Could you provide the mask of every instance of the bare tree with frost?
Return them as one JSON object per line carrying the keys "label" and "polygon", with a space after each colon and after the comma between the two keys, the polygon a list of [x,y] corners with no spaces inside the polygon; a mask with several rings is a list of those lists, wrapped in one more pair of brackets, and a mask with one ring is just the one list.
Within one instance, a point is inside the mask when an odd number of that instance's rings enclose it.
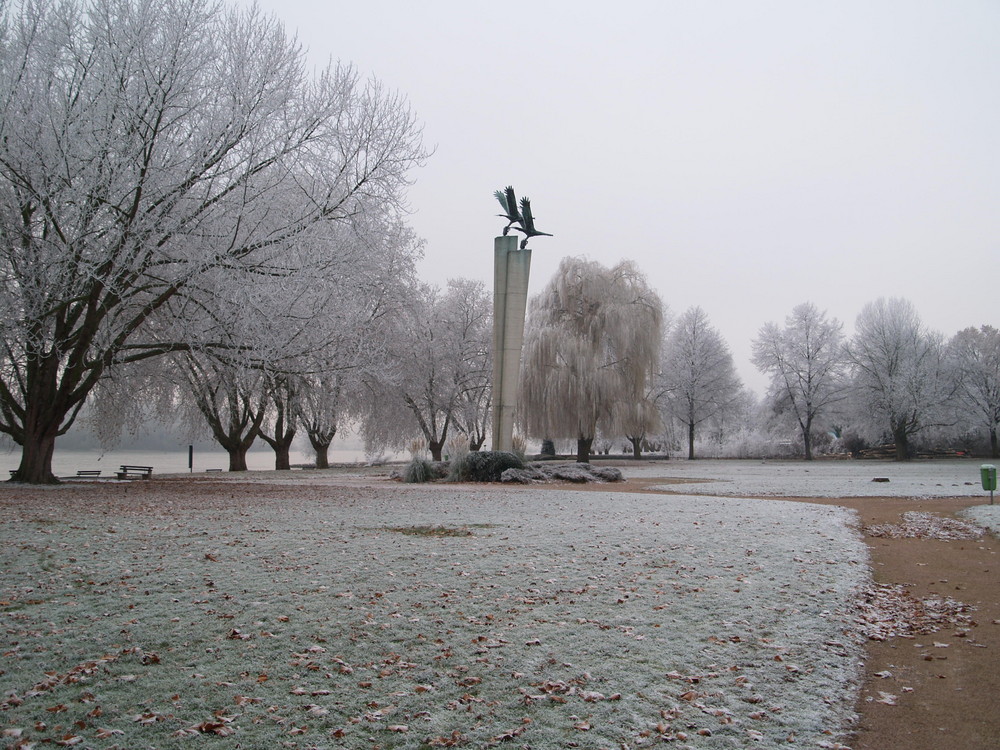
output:
{"label": "bare tree with frost", "polygon": [[688,309],[677,321],[665,344],[660,375],[661,383],[661,401],[669,414],[687,429],[688,459],[695,459],[695,440],[698,427],[708,421],[718,419],[740,401],[742,388],[729,348],[702,308],[696,306]]}
{"label": "bare tree with frost", "polygon": [[1000,331],[991,326],[985,325],[979,328],[970,327],[958,332],[947,345],[947,356],[956,385],[956,397],[961,413],[978,429],[985,429],[989,437],[991,457],[1000,458],[1000,445],[998,441],[998,428],[1000,424]]}
{"label": "bare tree with frost", "polygon": [[[176,355],[176,367],[187,386],[180,398],[182,407],[193,408],[195,414],[203,420],[213,438],[229,455],[229,472],[247,471],[246,455],[259,435],[266,410],[268,395],[264,382],[264,374],[257,369],[241,367],[234,363],[189,352]],[[188,424],[195,423],[193,416],[188,416]]]}
{"label": "bare tree with frost", "polygon": [[292,320],[285,326],[286,336],[294,333],[296,320],[308,321],[302,336],[292,336],[293,343],[276,352],[263,367],[268,370],[271,396],[266,417],[259,436],[276,451],[276,469],[290,469],[289,451],[298,428],[303,428],[316,454],[317,467],[327,467],[329,446],[341,425],[364,417],[365,411],[358,402],[367,396],[361,389],[363,381],[377,378],[389,367],[388,330],[394,327],[395,316],[405,305],[416,278],[414,263],[421,245],[397,216],[372,213],[349,226],[335,226],[322,243],[327,250],[335,249],[335,263],[310,263],[310,282],[289,299],[294,306],[284,315]]}
{"label": "bare tree with frost", "polygon": [[[251,287],[213,288],[196,311],[187,312],[189,329],[198,314],[207,330],[191,340],[224,343],[202,347],[184,356],[184,390],[201,391],[206,378],[191,378],[192,371],[206,369],[226,373],[253,370],[262,376],[254,379],[240,377],[240,382],[262,390],[262,394],[247,395],[250,402],[259,404],[262,412],[243,425],[275,450],[275,469],[290,469],[290,447],[301,427],[317,452],[317,465],[328,466],[328,449],[340,426],[364,414],[358,402],[365,397],[360,380],[380,375],[389,358],[386,341],[394,313],[403,306],[415,277],[415,261],[420,245],[398,217],[370,215],[348,224],[324,225],[301,236],[288,255],[302,255],[285,274],[263,274]],[[210,426],[220,421],[219,415],[205,414],[205,397],[196,399]]]}
{"label": "bare tree with frost", "polygon": [[656,368],[660,349],[663,304],[634,263],[626,260],[610,269],[582,258],[565,258],[544,290],[531,300],[524,344],[518,404],[519,420],[528,436],[543,438],[567,438],[577,440],[577,461],[587,463],[599,427],[605,434],[633,434],[653,428],[644,396]]}
{"label": "bare tree with frost", "polygon": [[441,323],[454,327],[456,333],[457,355],[462,363],[461,386],[455,411],[454,422],[455,428],[467,438],[469,451],[477,451],[482,447],[491,428],[492,410],[492,378],[493,356],[492,328],[493,322],[491,297],[482,282],[466,279],[450,280],[447,295],[450,300],[447,318]]}
{"label": "bare tree with frost", "polygon": [[417,283],[415,263],[420,254],[422,244],[396,214],[372,211],[346,225],[330,226],[321,243],[327,254],[337,259],[335,264],[313,264],[324,273],[314,278],[322,299],[313,299],[307,307],[311,310],[306,339],[311,343],[292,358],[282,357],[281,371],[295,397],[290,400],[291,416],[284,416],[285,425],[293,423],[304,431],[316,455],[317,468],[329,466],[329,448],[340,429],[349,424],[356,425],[372,418],[379,410],[368,406],[375,390],[379,392],[395,371],[390,349],[400,313],[409,303]]}
{"label": "bare tree with frost", "polygon": [[340,373],[335,372],[329,375],[323,374],[302,378],[306,385],[299,397],[297,417],[304,430],[315,455],[315,464],[317,469],[329,469],[329,450],[338,432],[348,417],[349,412]]}
{"label": "bare tree with frost", "polygon": [[896,461],[910,458],[912,438],[927,427],[946,424],[949,420],[944,410],[955,390],[946,370],[941,336],[925,329],[913,304],[902,298],[881,298],[864,307],[856,320],[854,336],[847,346],[846,353],[851,371],[855,405],[860,423],[874,437],[888,434],[894,442]]}
{"label": "bare tree with frost", "polygon": [[295,408],[299,397],[297,390],[299,379],[289,373],[268,374],[264,381],[264,387],[268,397],[265,408],[265,415],[258,429],[259,437],[272,448],[275,454],[275,470],[290,470],[290,452],[293,441],[298,431],[298,415]]}
{"label": "bare tree with frost", "polygon": [[753,343],[753,362],[760,371],[771,376],[770,398],[778,410],[792,414],[801,432],[806,460],[812,460],[813,428],[817,420],[846,397],[845,366],[842,345],[842,324],[835,319],[830,320],[810,302],[797,305],[786,319],[784,329],[770,322],[763,326]]}
{"label": "bare tree with frost", "polygon": [[[477,416],[476,410],[485,408],[489,402],[481,395],[491,376],[492,318],[490,298],[481,282],[464,279],[452,279],[444,291],[426,285],[404,314],[395,351],[400,370],[396,383],[390,390],[404,406],[426,442],[433,459],[440,462],[450,429],[468,429],[485,418]],[[398,421],[394,427],[402,438],[405,431]]]}
{"label": "bare tree with frost", "polygon": [[179,0],[172,3],[68,0],[60,3],[23,3],[4,7],[0,51],[0,254],[3,290],[0,296],[0,429],[23,448],[16,480],[28,482],[54,482],[50,465],[56,437],[68,430],[96,384],[116,367],[191,346],[181,321],[168,319],[206,276],[219,272],[246,278],[287,271],[286,249],[300,234],[319,223],[342,220],[377,204],[398,205],[411,167],[424,158],[419,127],[404,102],[342,64],[308,75],[302,50],[286,36],[280,24],[254,8],[229,9],[208,0]]}
{"label": "bare tree with frost", "polygon": [[651,382],[641,394],[636,393],[633,400],[628,401],[622,405],[623,412],[620,418],[620,429],[631,447],[633,458],[640,459],[648,436],[656,432],[661,425],[661,417],[655,402],[656,392],[655,387]]}

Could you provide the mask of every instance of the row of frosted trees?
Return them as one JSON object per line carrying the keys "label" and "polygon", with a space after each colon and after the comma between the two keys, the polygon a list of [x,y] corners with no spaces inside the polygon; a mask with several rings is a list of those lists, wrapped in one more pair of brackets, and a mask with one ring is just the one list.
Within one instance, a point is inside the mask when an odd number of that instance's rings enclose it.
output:
{"label": "row of frosted trees", "polygon": [[[397,264],[404,272],[420,248],[401,222],[409,171],[425,159],[421,129],[404,100],[342,63],[312,73],[300,45],[254,6],[227,7],[212,0],[3,3],[0,17],[0,431],[21,448],[21,460],[13,478],[34,484],[55,481],[51,468],[56,439],[70,429],[86,406],[106,437],[152,407],[173,410],[195,402],[219,439],[238,441],[244,421],[255,433],[266,421],[276,443],[288,438],[286,395],[312,381],[335,401],[341,375],[380,366],[380,325],[401,285],[384,283]],[[265,391],[275,408],[259,409]],[[181,386],[195,397],[177,400]]]}
{"label": "row of frosted trees", "polygon": [[248,447],[260,439],[274,448],[277,468],[288,468],[293,440],[306,436],[322,467],[334,438],[347,424],[359,430],[371,452],[402,447],[417,434],[438,458],[450,436],[460,433],[472,449],[482,445],[489,420],[492,310],[482,283],[457,280],[440,289],[420,282],[415,270],[423,245],[405,223],[409,174],[427,158],[420,126],[404,99],[340,62],[312,72],[302,49],[275,18],[252,6],[227,6],[211,0],[66,2],[0,4],[0,431],[22,451],[15,482],[53,483],[52,459],[58,437],[83,423],[108,445],[155,419],[192,438],[207,433],[229,453],[231,470],[244,470]]}
{"label": "row of frosted trees", "polygon": [[[692,307],[673,321],[635,266],[626,262],[609,269],[585,260],[567,258],[545,290],[532,302],[526,336],[520,409],[527,435],[576,440],[579,460],[584,460],[597,440],[606,448],[619,440],[627,441],[636,456],[644,444],[670,451],[685,447],[688,457],[694,459],[699,438],[710,437],[719,447],[729,443],[729,455],[775,455],[784,450],[812,459],[818,441],[824,450],[842,450],[867,444],[890,444],[897,460],[911,457],[918,446],[961,448],[987,445],[992,456],[998,456],[997,428],[1000,423],[1000,332],[989,326],[963,329],[949,340],[925,328],[912,304],[905,299],[880,299],[866,305],[856,320],[854,336],[845,339],[842,324],[807,302],[796,307],[782,325],[765,323],[753,343],[753,363],[772,379],[768,393],[761,404],[740,383],[728,345],[700,307]],[[752,448],[735,449],[734,442],[753,433]]]}

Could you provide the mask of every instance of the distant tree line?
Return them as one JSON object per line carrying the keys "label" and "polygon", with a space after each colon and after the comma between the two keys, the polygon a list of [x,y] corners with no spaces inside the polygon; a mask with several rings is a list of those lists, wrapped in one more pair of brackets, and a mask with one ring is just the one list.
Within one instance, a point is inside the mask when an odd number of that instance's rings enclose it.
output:
{"label": "distant tree line", "polygon": [[[845,340],[842,324],[808,302],[794,308],[783,324],[764,323],[753,343],[753,364],[772,379],[766,396],[760,401],[741,384],[728,346],[700,307],[692,307],[674,320],[631,263],[608,269],[580,259],[565,259],[552,283],[532,303],[525,349],[520,414],[529,437],[577,440],[579,460],[586,460],[582,443],[605,452],[620,447],[638,457],[643,449],[695,458],[700,452],[736,457],[841,455],[878,447],[874,454],[904,460],[924,451],[933,454],[987,453],[997,458],[1000,417],[1000,332],[988,325],[964,329],[948,340],[924,327],[913,304],[904,299],[879,299],[866,305],[856,320],[854,337]],[[627,277],[626,291],[616,294],[609,291]]]}
{"label": "distant tree line", "polygon": [[[640,444],[649,450],[669,454],[742,457],[797,456],[810,460],[819,454],[879,455],[904,460],[924,452],[930,455],[987,454],[997,458],[1000,417],[1000,331],[990,325],[966,328],[949,339],[927,329],[909,300],[883,297],[866,305],[858,316],[853,337],[845,340],[842,324],[808,302],[794,308],[783,324],[764,323],[753,343],[753,364],[772,379],[766,396],[760,401],[739,382],[728,346],[700,307],[693,307],[672,321],[664,310],[661,344],[655,366],[646,372],[643,413],[657,415],[645,421],[640,441],[608,420],[597,422],[597,450],[630,450],[638,457]],[[524,367],[539,378],[549,365],[529,354]],[[527,422],[532,435],[572,439],[570,432],[534,428]],[[528,414],[536,413],[544,404],[529,392],[520,407]],[[580,303],[576,309],[592,311],[599,299]],[[605,414],[623,407],[605,404]]]}

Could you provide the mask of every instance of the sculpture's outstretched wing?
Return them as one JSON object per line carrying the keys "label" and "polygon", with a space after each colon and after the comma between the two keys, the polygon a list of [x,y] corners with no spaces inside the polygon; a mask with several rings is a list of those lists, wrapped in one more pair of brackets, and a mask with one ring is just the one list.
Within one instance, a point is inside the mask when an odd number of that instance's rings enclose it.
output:
{"label": "sculpture's outstretched wing", "polygon": [[504,212],[504,216],[510,216],[510,210],[507,198],[504,192],[500,190],[496,190],[494,193],[495,198],[496,198],[502,207]]}
{"label": "sculpture's outstretched wing", "polygon": [[522,197],[521,202],[521,224],[523,228],[519,230],[525,235],[520,245],[521,249],[525,249],[529,238],[536,236],[552,236],[551,234],[537,230],[534,225],[534,221],[530,205],[530,200],[526,197]]}
{"label": "sculpture's outstretched wing", "polygon": [[505,189],[506,202],[509,208],[508,216],[510,217],[512,221],[520,221],[521,217],[517,210],[517,201],[514,190],[512,186],[507,186]]}
{"label": "sculpture's outstretched wing", "polygon": [[521,208],[521,217],[525,232],[529,236],[534,233],[534,229],[533,218],[530,205],[530,200],[526,197],[522,197],[520,204]]}
{"label": "sculpture's outstretched wing", "polygon": [[512,186],[507,186],[504,191],[498,190],[494,192],[494,196],[503,208],[504,212],[501,216],[507,219],[508,223],[503,230],[505,237],[513,224],[518,223],[522,220],[517,208],[517,200]]}

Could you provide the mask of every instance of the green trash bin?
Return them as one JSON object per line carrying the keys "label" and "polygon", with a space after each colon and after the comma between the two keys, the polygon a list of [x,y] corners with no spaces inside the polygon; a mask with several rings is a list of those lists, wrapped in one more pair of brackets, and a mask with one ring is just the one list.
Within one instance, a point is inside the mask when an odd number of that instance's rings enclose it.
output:
{"label": "green trash bin", "polygon": [[981,466],[981,480],[983,489],[990,492],[990,505],[993,505],[994,499],[994,492],[997,487],[997,470],[995,465],[985,464]]}
{"label": "green trash bin", "polygon": [[982,488],[987,491],[995,491],[997,488],[997,466],[986,464],[980,466],[981,472],[981,476]]}

